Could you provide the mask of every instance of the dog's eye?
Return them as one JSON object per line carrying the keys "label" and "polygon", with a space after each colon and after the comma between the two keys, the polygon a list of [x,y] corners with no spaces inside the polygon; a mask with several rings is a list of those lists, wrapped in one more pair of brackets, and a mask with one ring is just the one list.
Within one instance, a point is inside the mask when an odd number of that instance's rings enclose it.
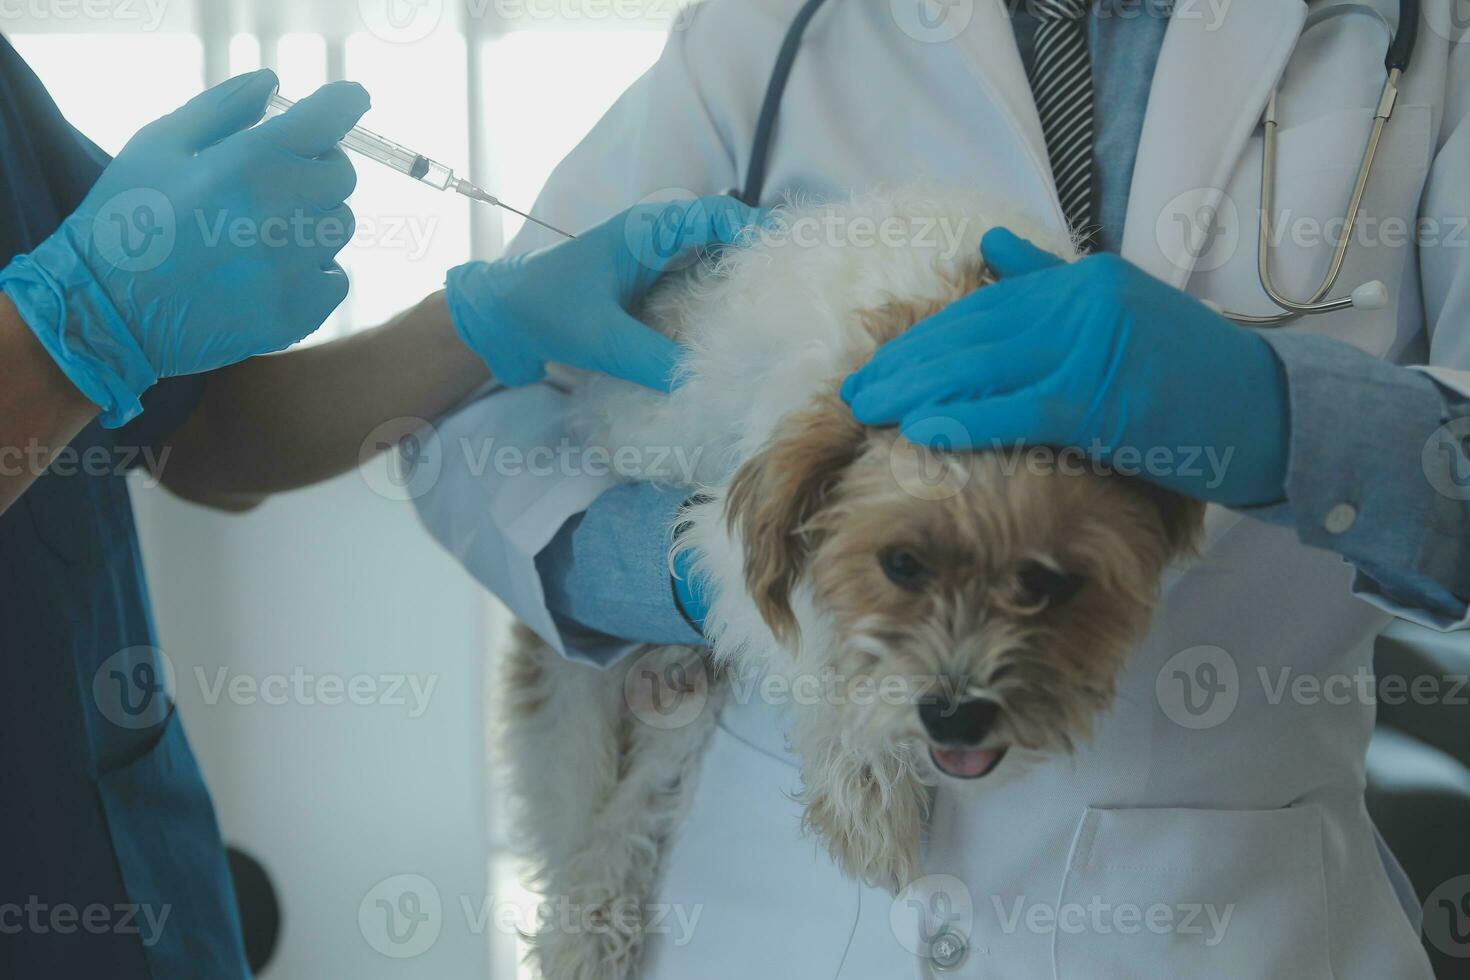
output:
{"label": "dog's eye", "polygon": [[1059,570],[1037,561],[1029,561],[1022,564],[1017,574],[1017,583],[1020,600],[1024,605],[1037,608],[1062,604],[1075,595],[1083,583],[1083,579],[1080,575]]}
{"label": "dog's eye", "polygon": [[902,548],[889,548],[879,553],[878,558],[879,564],[887,578],[899,587],[912,591],[918,590],[930,576],[930,569],[912,552]]}

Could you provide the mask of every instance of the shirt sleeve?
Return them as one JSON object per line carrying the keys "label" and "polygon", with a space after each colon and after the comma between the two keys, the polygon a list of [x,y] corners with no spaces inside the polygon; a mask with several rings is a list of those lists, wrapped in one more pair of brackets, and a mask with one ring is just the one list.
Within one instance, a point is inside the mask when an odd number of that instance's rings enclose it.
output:
{"label": "shirt sleeve", "polygon": [[601,663],[622,655],[640,643],[699,645],[704,641],[678,609],[671,586],[669,558],[673,529],[688,492],[643,482],[615,487],[602,494],[586,512],[570,519],[535,560],[548,605],[564,635],[569,628],[607,637],[603,644],[579,643],[583,654],[597,652]]}
{"label": "shirt sleeve", "polygon": [[1340,341],[1313,335],[1278,333],[1264,335],[1284,365],[1289,387],[1291,428],[1285,503],[1251,512],[1270,522],[1294,526],[1303,543],[1339,552],[1359,569],[1360,588],[1442,620],[1459,620],[1470,594],[1470,493],[1449,493],[1466,464],[1461,445],[1448,454],[1425,450],[1460,421],[1470,428],[1470,402],[1419,371],[1389,364]]}
{"label": "shirt sleeve", "polygon": [[1354,594],[1396,616],[1439,631],[1470,629],[1470,406],[1470,239],[1464,216],[1470,215],[1470,99],[1470,45],[1451,45],[1443,123],[1420,204],[1417,262],[1428,352],[1415,366],[1392,366],[1331,340],[1280,333],[1264,334],[1286,366],[1293,414],[1287,504],[1253,512],[1267,520],[1294,525],[1304,541],[1338,551],[1357,567]]}
{"label": "shirt sleeve", "polygon": [[[591,547],[603,514],[578,541],[580,523],[569,531],[573,547],[544,564],[559,577],[545,584],[537,558],[567,524],[619,481],[578,466],[565,420],[567,395],[549,383],[493,392],[437,423],[421,443],[437,444],[442,462],[413,499],[426,528],[523,622],[562,654],[595,663],[607,663],[633,645],[584,626],[547,604],[549,595],[565,606],[575,585],[588,579],[574,565],[583,554],[605,557],[608,544]],[[571,229],[587,228],[656,193],[679,187],[693,194],[715,194],[735,184],[736,167],[726,128],[712,119],[692,64],[725,57],[720,39],[721,17],[740,15],[737,5],[712,3],[672,32],[660,58],[618,101],[553,173],[533,212],[553,225]],[[650,545],[618,565],[627,575],[628,601],[650,608],[664,599],[645,585],[662,569],[667,593],[666,558],[655,559]],[[530,224],[510,246],[513,254],[554,243],[550,234]],[[603,584],[591,609],[578,606],[580,614],[608,627],[607,597],[614,594]],[[662,523],[649,527],[626,527],[619,532],[651,539],[667,530]],[[417,466],[432,466],[433,453],[418,452]],[[606,513],[640,519],[611,505]],[[533,450],[547,465],[532,465],[529,454]],[[672,594],[659,619],[674,608]],[[512,449],[497,460],[496,449]],[[569,556],[574,566],[559,564]]]}

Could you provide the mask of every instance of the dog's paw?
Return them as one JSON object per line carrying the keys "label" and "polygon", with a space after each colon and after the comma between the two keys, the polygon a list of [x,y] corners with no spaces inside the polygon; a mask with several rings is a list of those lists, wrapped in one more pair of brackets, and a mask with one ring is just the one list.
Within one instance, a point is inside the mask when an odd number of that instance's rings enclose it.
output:
{"label": "dog's paw", "polygon": [[809,781],[803,799],[806,805],[803,825],[820,838],[843,873],[895,894],[917,877],[921,833],[928,800],[926,789],[911,771],[895,766],[886,771],[860,764],[841,774],[829,769],[819,780]]}

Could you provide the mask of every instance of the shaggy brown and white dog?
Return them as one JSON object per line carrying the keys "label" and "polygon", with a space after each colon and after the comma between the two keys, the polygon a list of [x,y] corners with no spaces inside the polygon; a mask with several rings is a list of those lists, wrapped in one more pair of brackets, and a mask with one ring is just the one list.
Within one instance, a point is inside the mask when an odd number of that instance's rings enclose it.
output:
{"label": "shaggy brown and white dog", "polygon": [[[654,647],[605,672],[565,661],[523,629],[492,710],[515,812],[517,839],[542,895],[579,911],[580,929],[549,924],[532,938],[532,960],[546,980],[621,978],[636,970],[644,910],[656,882],[661,849],[677,825],[730,674],[820,679],[826,696],[796,707],[789,743],[801,762],[806,823],[848,875],[897,891],[914,878],[930,788],[943,778],[977,778],[1036,753],[1064,751],[1088,734],[1093,717],[1110,704],[1120,666],[1149,619],[1166,563],[1193,548],[1203,514],[1199,505],[1127,478],[1005,453],[945,454],[917,448],[891,431],[857,424],[835,393],[840,381],[881,343],[987,281],[977,246],[982,233],[1008,215],[971,197],[916,189],[864,194],[844,204],[789,208],[712,264],[664,280],[645,305],[645,320],[687,346],[681,386],[668,398],[611,379],[581,379],[576,422],[589,443],[651,459],[674,447],[696,461],[680,546],[694,549],[715,590],[705,629],[712,649]],[[1031,231],[1030,238],[1070,258],[1072,246]],[[680,719],[679,698],[700,707]]]}

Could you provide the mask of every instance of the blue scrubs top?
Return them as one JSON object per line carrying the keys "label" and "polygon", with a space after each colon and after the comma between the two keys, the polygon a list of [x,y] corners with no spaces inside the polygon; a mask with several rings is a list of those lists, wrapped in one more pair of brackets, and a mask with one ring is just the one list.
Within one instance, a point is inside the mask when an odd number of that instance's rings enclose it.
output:
{"label": "blue scrubs top", "polygon": [[[231,978],[248,976],[230,879],[212,804],[169,698],[158,681],[162,675],[124,471],[177,430],[199,401],[203,380],[186,377],[160,383],[143,398],[144,413],[127,427],[110,431],[93,422],[76,439],[67,458],[55,465],[0,517],[0,667],[6,680],[0,700],[0,978]],[[80,202],[109,159],[68,124],[33,73],[0,35],[0,265],[40,244]]]}

